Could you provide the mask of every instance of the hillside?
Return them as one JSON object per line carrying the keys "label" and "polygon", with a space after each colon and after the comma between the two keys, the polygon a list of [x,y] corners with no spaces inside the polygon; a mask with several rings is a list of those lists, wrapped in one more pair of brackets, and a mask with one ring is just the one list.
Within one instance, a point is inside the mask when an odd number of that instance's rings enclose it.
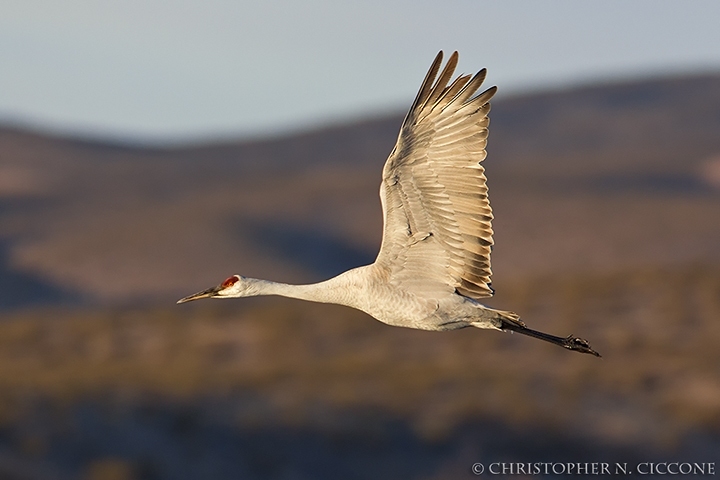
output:
{"label": "hillside", "polygon": [[[401,115],[261,141],[233,142],[178,148],[142,148],[52,137],[6,128],[0,131],[0,281],[15,292],[0,303],[7,306],[33,304],[35,294],[52,303],[60,299],[97,303],[171,299],[235,273],[293,281],[316,280],[372,259],[379,245],[381,225],[378,190],[380,169],[396,138]],[[700,76],[604,86],[497,99],[493,104],[487,171],[496,218],[495,285],[502,289],[502,279],[559,271],[610,270],[625,266],[717,261],[719,257],[720,222],[709,222],[719,212],[720,76]]]}

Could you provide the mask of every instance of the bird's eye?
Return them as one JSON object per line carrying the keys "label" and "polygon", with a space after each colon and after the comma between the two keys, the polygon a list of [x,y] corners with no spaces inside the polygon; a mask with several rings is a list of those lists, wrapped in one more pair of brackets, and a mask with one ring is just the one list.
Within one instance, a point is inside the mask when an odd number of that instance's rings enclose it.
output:
{"label": "bird's eye", "polygon": [[228,288],[235,284],[238,280],[237,276],[232,276],[225,280],[221,285],[222,288]]}

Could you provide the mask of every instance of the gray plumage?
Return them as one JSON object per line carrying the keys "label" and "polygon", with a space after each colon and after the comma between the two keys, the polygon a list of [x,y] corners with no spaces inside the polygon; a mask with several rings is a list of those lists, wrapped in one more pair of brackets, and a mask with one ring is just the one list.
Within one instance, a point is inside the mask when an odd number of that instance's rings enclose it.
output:
{"label": "gray plumage", "polygon": [[474,76],[462,75],[451,81],[459,57],[454,52],[438,77],[443,56],[441,51],[435,59],[401,127],[397,142],[383,168],[380,192],[384,221],[382,244],[377,258],[373,264],[350,270],[324,282],[307,285],[291,285],[233,275],[220,285],[181,299],[178,303],[204,298],[232,298],[262,295],[278,295],[313,301],[340,304],[359,309],[386,324],[426,330],[450,330],[469,326],[518,332],[574,350],[599,356],[585,340],[573,336],[557,337],[527,328],[514,312],[491,309],[478,302],[492,295],[490,254],[493,243],[492,215],[482,160],[486,157],[490,105],[489,101],[496,92],[496,86],[477,94],[486,74],[484,68]]}

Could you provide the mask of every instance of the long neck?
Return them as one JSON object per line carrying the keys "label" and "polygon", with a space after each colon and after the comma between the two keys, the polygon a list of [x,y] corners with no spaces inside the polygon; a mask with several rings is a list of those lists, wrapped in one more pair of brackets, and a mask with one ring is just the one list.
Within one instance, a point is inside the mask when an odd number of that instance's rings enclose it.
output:
{"label": "long neck", "polygon": [[356,306],[357,288],[360,282],[354,281],[360,274],[359,269],[354,269],[325,281],[313,284],[295,285],[275,282],[266,280],[247,278],[248,286],[247,293],[252,296],[269,295],[275,295],[315,302],[340,304],[350,306]]}

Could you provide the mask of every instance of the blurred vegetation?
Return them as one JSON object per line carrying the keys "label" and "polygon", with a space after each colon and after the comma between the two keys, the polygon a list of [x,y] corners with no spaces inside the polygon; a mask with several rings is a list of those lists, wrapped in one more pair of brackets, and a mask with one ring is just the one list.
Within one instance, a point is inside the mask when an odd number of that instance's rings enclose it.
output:
{"label": "blurred vegetation", "polygon": [[[134,404],[184,404],[212,410],[224,398],[221,417],[236,430],[264,427],[311,428],[330,434],[384,436],[373,418],[393,418],[408,424],[422,443],[441,444],[469,423],[497,418],[510,428],[538,428],[550,431],[572,430],[582,437],[618,446],[642,445],[651,451],[682,451],[685,440],[694,434],[720,436],[720,268],[701,265],[674,269],[641,269],[594,276],[539,277],[500,287],[492,305],[517,310],[531,327],[560,335],[572,333],[585,337],[604,355],[602,359],[577,354],[518,335],[472,329],[441,333],[387,327],[352,309],[272,298],[240,301],[205,301],[185,306],[107,311],[53,309],[19,312],[0,323],[0,429],[11,430],[39,413],[61,422],[73,407],[84,402]],[[13,449],[42,458],[54,440],[27,426],[18,429]],[[88,466],[87,478],[131,478],[132,471],[118,459],[100,460]]]}

